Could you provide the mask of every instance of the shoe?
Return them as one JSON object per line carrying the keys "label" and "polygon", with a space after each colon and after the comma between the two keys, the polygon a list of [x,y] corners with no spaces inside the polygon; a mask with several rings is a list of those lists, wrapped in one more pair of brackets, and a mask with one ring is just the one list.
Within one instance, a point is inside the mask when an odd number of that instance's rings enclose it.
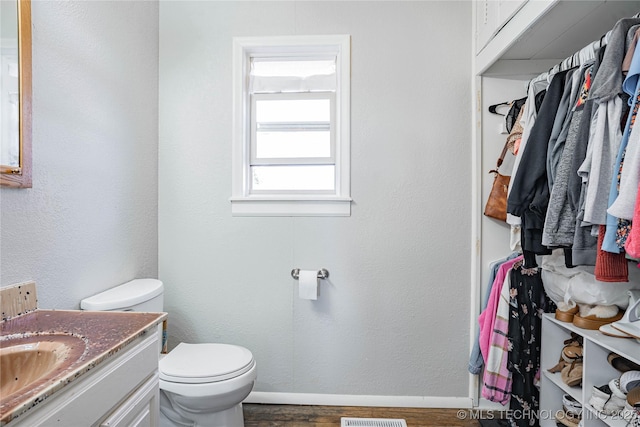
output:
{"label": "shoe", "polygon": [[627,395],[626,391],[624,391],[621,385],[619,377],[611,380],[608,384],[609,388],[611,391],[613,395],[620,396],[624,396],[624,400],[626,401]]}
{"label": "shoe", "polygon": [[610,353],[607,358],[608,363],[613,367],[619,371],[623,373],[629,371],[640,371],[640,365],[630,361],[623,357],[615,353]]}
{"label": "shoe", "polygon": [[636,409],[633,413],[627,425],[629,427],[640,427],[640,409]]}
{"label": "shoe", "polygon": [[624,313],[617,306],[613,305],[608,306],[600,305],[593,306],[587,305],[579,305],[580,309],[578,313],[575,314],[572,322],[575,326],[583,329],[598,330],[601,326],[615,322],[623,318]]}
{"label": "shoe", "polygon": [[626,394],[631,390],[635,388],[640,386],[640,371],[636,370],[631,371],[624,372],[620,377],[619,382],[621,391]]}
{"label": "shoe", "polygon": [[576,334],[572,333],[572,337],[564,341],[564,346],[558,363],[547,371],[554,373],[560,372],[562,380],[569,386],[576,386],[580,384],[582,380],[582,372],[583,368],[582,361],[583,356],[582,337]]}
{"label": "shoe", "polygon": [[624,407],[622,411],[622,416],[625,420],[630,421],[636,414],[640,414],[640,386],[630,390],[627,395],[627,399]]}
{"label": "shoe", "polygon": [[632,323],[640,320],[638,312],[640,309],[640,289],[632,289],[628,291],[629,299],[629,304],[622,318],[618,321],[611,323],[611,326],[620,332],[633,337],[640,341],[640,339],[636,334],[637,330],[632,327]]}
{"label": "shoe", "polygon": [[558,426],[574,427],[578,427],[581,419],[577,417],[570,413],[560,410],[555,414],[555,418]]}
{"label": "shoe", "polygon": [[592,389],[592,394],[589,403],[594,409],[607,415],[613,415],[618,413],[623,409],[626,402],[626,394],[621,393],[619,389],[612,390],[608,384],[598,387],[594,386]]}
{"label": "shoe", "polygon": [[571,387],[573,387],[581,385],[583,373],[583,361],[574,361],[569,364],[565,365],[561,372],[561,378],[564,383]]}
{"label": "shoe", "polygon": [[570,323],[572,323],[575,314],[579,312],[579,307],[575,303],[571,302],[575,305],[571,306],[568,304],[562,304],[562,306],[557,308],[555,312],[555,318],[560,321]]}
{"label": "shoe", "polygon": [[563,404],[563,408],[565,412],[572,414],[578,417],[581,417],[582,411],[582,404],[578,401],[568,394],[564,394],[562,400]]}
{"label": "shoe", "polygon": [[636,413],[640,411],[640,405],[636,406],[631,405],[627,402],[626,401],[625,405],[622,410],[621,415],[624,420],[629,421],[631,420]]}
{"label": "shoe", "polygon": [[615,323],[617,324],[620,322],[614,322],[614,323],[606,324],[599,327],[599,331],[605,335],[614,337],[619,338],[634,338],[633,336],[621,331],[620,330],[615,328],[614,324]]}

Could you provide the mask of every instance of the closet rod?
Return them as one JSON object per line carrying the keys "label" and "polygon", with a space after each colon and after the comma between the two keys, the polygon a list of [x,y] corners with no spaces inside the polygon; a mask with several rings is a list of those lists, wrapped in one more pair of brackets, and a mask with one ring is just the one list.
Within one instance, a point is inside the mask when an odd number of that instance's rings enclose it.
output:
{"label": "closet rod", "polygon": [[595,59],[595,52],[606,45],[611,31],[609,31],[599,39],[592,42],[554,66],[548,71],[544,72],[531,80],[528,85],[530,85],[537,82],[549,79],[554,75],[559,72],[565,71],[569,69],[577,67],[591,60]]}
{"label": "closet rod", "polygon": [[[592,42],[554,66],[548,71],[541,74],[534,78],[529,82],[529,86],[534,83],[550,78],[557,73],[573,68],[577,67],[587,62],[595,59],[595,52],[606,45],[610,37],[612,30],[610,30],[599,39]],[[640,12],[632,16],[631,18],[640,18]]]}

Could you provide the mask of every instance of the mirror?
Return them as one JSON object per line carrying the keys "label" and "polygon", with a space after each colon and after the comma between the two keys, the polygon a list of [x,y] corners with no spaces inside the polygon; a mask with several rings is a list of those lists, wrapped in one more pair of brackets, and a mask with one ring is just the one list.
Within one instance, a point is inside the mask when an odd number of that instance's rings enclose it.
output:
{"label": "mirror", "polygon": [[10,1],[2,0],[0,4],[0,155],[0,185],[21,188],[31,188],[31,4],[30,0],[14,0]]}

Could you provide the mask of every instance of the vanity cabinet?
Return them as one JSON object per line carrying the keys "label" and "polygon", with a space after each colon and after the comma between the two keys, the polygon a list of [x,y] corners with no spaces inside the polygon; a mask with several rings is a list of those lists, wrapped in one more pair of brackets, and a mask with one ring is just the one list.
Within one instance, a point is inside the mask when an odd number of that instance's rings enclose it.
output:
{"label": "vanity cabinet", "polygon": [[159,385],[158,366],[160,347],[160,332],[143,335],[77,379],[72,381],[61,390],[46,398],[24,414],[6,425],[8,427],[50,427],[54,426],[69,427],[79,427],[98,426],[102,427],[139,426],[151,427],[159,425]]}
{"label": "vanity cabinet", "polygon": [[[573,324],[559,321],[551,314],[545,314],[542,323],[541,383],[540,404],[540,426],[556,426],[554,415],[562,409],[562,398],[564,394],[569,394],[583,405],[583,413],[584,427],[625,427],[628,423],[620,416],[606,416],[597,412],[593,407],[588,404],[593,386],[600,386],[606,384],[612,379],[620,377],[621,373],[611,366],[607,360],[607,356],[613,352],[629,360],[640,364],[640,343],[634,339],[619,338],[607,336],[596,330],[587,330],[575,327]],[[560,373],[551,373],[547,370],[557,364],[566,339],[571,338],[571,332],[583,337],[583,373],[581,386],[569,387],[562,381]]]}

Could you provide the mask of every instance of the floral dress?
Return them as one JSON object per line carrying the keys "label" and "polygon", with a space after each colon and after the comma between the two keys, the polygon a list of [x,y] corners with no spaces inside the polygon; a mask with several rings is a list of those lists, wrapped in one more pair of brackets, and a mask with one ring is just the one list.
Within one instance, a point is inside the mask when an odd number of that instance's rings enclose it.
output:
{"label": "floral dress", "polygon": [[536,265],[534,256],[525,254],[525,261],[516,262],[510,272],[510,312],[508,334],[509,355],[508,367],[512,374],[512,386],[510,404],[508,415],[509,422],[512,427],[521,427],[538,426],[539,394],[538,383],[539,377],[541,346],[541,324],[543,312],[555,310],[554,303],[549,299],[544,290],[539,267],[525,268],[525,265]]}

